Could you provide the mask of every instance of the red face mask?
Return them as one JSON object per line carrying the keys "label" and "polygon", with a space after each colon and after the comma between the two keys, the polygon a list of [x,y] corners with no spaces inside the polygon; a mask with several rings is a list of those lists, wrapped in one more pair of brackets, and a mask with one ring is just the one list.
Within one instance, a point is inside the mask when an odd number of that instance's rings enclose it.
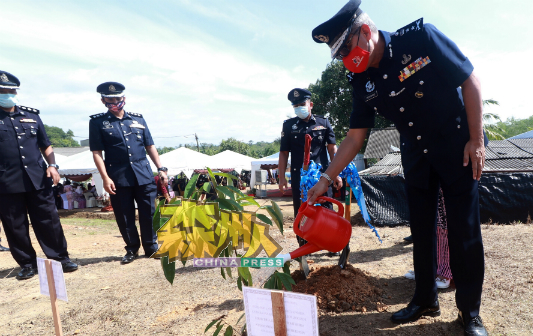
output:
{"label": "red face mask", "polygon": [[350,53],[342,59],[345,66],[349,71],[356,73],[360,73],[364,72],[367,68],[369,61],[370,52],[363,49],[358,46],[359,39],[360,35],[360,31],[359,33],[357,47],[350,51]]}
{"label": "red face mask", "polygon": [[115,104],[111,103],[106,103],[105,106],[110,110],[114,112],[118,112],[124,107],[125,103],[124,99],[123,101],[119,102]]}

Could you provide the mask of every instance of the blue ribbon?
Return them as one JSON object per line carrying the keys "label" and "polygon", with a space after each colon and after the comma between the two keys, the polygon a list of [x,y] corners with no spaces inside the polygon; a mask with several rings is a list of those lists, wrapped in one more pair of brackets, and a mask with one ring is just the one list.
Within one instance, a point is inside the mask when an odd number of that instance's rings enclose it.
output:
{"label": "blue ribbon", "polygon": [[[339,175],[341,178],[345,178],[354,194],[363,217],[365,221],[375,234],[381,243],[383,242],[377,230],[370,222],[370,217],[367,210],[360,179],[355,163],[351,162]],[[309,166],[309,168],[306,172],[302,167],[300,172],[301,178],[300,184],[301,198],[302,202],[307,201],[308,191],[319,181],[321,173],[321,164],[317,164],[311,160]]]}

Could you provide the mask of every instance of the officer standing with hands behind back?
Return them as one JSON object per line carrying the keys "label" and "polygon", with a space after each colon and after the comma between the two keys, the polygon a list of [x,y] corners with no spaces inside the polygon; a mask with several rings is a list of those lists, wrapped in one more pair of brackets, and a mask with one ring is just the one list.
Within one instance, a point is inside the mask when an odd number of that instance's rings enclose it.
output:
{"label": "officer standing with hands behind back", "polygon": [[[92,115],[89,126],[90,149],[93,153],[93,159],[103,179],[105,189],[110,195],[111,202],[118,226],[125,243],[126,254],[122,260],[123,265],[131,262],[138,257],[138,251],[142,245],[146,256],[149,257],[158,250],[157,236],[152,227],[152,218],[155,212],[156,186],[149,162],[146,157],[147,153],[158,168],[159,175],[165,185],[169,182],[166,175],[167,169],[161,166],[159,157],[146,122],[141,114],[124,111],[126,100],[124,92],[125,86],[116,82],[107,82],[97,86],[97,92],[101,94],[101,101],[109,110],[105,113]],[[137,202],[141,235],[140,240],[135,223],[135,202]],[[101,153],[105,151],[105,161]]]}
{"label": "officer standing with hands behind back", "polygon": [[[34,233],[44,253],[48,258],[61,262],[64,273],[78,270],[78,265],[70,261],[67,249],[67,244],[56,207],[51,184],[57,184],[60,178],[53,151],[37,109],[19,106],[16,96],[21,83],[16,76],[4,71],[0,71],[0,216],[10,248],[12,256],[22,269],[16,276],[19,280],[32,278],[37,272],[36,254],[29,235],[29,215]],[[48,162],[48,168],[43,158]]]}
{"label": "officer standing with hands behind back", "polygon": [[[311,114],[313,104],[311,101],[311,92],[305,89],[295,88],[289,92],[288,99],[293,106],[296,117],[284,121],[281,137],[279,160],[278,164],[279,170],[279,187],[280,191],[284,192],[284,188],[287,188],[287,182],[285,176],[289,154],[291,154],[291,182],[293,202],[294,218],[296,216],[300,207],[300,170],[303,166],[305,141],[305,135],[308,134],[312,136],[310,160],[322,165],[322,171],[328,168],[328,153],[331,160],[332,160],[337,150],[335,136],[329,120],[325,117]],[[342,181],[339,176],[335,182],[337,188],[342,187]],[[324,195],[331,197],[333,193],[330,186]],[[297,236],[300,246],[306,242]]]}
{"label": "officer standing with hands behind back", "polygon": [[405,177],[405,185],[410,214],[410,226],[414,243],[413,256],[416,285],[414,296],[408,306],[392,315],[391,320],[396,323],[408,323],[425,316],[439,316],[440,312],[436,282],[436,221],[439,186],[443,192],[448,220],[450,264],[456,287],[456,304],[459,311],[459,321],[463,326],[465,335],[488,335],[479,315],[484,274],[484,256],[480,225],[478,184],[484,164],[485,144],[482,123],[482,104],[480,83],[473,71],[473,65],[454,43],[434,26],[420,19],[394,32],[379,31],[368,15],[359,8],[361,0],[350,0],[336,15],[313,30],[312,36],[316,43],[325,43],[331,48],[331,57],[341,60],[349,71],[348,79],[353,88],[353,108],[350,120],[350,130],[322,179],[308,192],[310,204],[327,189],[329,177],[337,176],[359,151],[363,145],[368,129],[374,126],[375,112],[394,122],[402,138],[401,151]]}

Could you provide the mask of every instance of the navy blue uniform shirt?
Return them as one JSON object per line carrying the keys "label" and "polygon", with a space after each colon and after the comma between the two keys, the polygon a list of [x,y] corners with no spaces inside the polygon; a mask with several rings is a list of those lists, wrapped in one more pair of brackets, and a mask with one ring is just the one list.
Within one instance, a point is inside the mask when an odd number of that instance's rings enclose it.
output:
{"label": "navy blue uniform shirt", "polygon": [[35,109],[22,106],[16,106],[13,114],[0,109],[0,194],[29,192],[35,190],[40,190],[52,185],[51,179],[46,178],[46,173],[47,165],[44,161],[39,148],[46,148],[50,146],[50,142],[45,131],[44,126],[39,116],[39,111]]}
{"label": "navy blue uniform shirt", "polygon": [[123,118],[119,119],[109,112],[92,115],[89,126],[89,142],[91,151],[105,151],[105,165],[107,173],[117,187],[124,187],[140,185],[145,185],[153,182],[154,179],[149,162],[146,156],[145,146],[154,145],[150,132],[141,114],[129,112],[124,112]]}
{"label": "navy blue uniform shirt", "polygon": [[310,160],[312,160],[316,163],[321,163],[324,172],[329,164],[328,158],[327,145],[336,143],[334,132],[328,119],[322,116],[312,115],[308,122],[306,122],[298,117],[295,117],[284,121],[281,137],[280,151],[291,151],[291,173],[300,175],[300,170],[303,166],[303,162],[305,142],[305,135],[309,134],[312,136]]}
{"label": "navy blue uniform shirt", "polygon": [[462,167],[463,151],[469,137],[468,126],[460,86],[473,73],[473,66],[454,43],[432,25],[423,23],[423,19],[420,19],[393,33],[380,31],[380,35],[385,41],[385,50],[378,68],[371,68],[360,74],[348,73],[348,78],[353,88],[353,109],[350,121],[350,128],[373,128],[376,112],[392,121],[402,136],[401,150],[406,182],[415,186],[426,188],[430,166],[434,167],[446,183],[451,183],[466,173],[471,173],[471,167]]}

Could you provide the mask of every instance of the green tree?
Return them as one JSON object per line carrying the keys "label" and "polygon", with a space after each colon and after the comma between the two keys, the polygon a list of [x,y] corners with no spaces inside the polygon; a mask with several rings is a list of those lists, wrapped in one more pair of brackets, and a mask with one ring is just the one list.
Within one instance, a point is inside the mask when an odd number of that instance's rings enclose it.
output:
{"label": "green tree", "polygon": [[[345,137],[349,129],[349,122],[352,109],[352,88],[346,77],[348,72],[341,61],[333,60],[322,73],[321,78],[314,84],[309,84],[309,90],[312,92],[313,114],[328,116],[331,123],[338,143]],[[382,128],[391,126],[391,122],[379,115],[376,115],[375,124],[375,128]]]}
{"label": "green tree", "polygon": [[225,140],[222,140],[219,147],[220,152],[222,152],[226,150],[230,150],[244,155],[247,155],[249,150],[250,145],[246,143],[235,139],[231,137]]}
{"label": "green tree", "polygon": [[162,147],[157,148],[157,151],[159,155],[161,155],[171,151],[179,147],[165,147],[167,146],[160,148]]}
{"label": "green tree", "polygon": [[505,121],[501,121],[495,124],[503,130],[503,135],[508,138],[533,130],[533,115],[528,118],[524,119],[517,119],[513,117],[509,118]]}
{"label": "green tree", "polygon": [[[496,113],[485,112],[482,116],[483,123],[483,127],[487,136],[489,140],[502,140],[506,138],[501,134],[505,131],[497,124],[492,123],[495,122],[501,122],[500,118]],[[494,105],[499,105],[498,101],[491,99],[483,100],[483,106]]]}
{"label": "green tree", "polygon": [[66,132],[62,129],[58,127],[45,125],[44,126],[47,134],[52,146],[55,147],[80,147],[80,144],[74,139],[74,135],[73,131],[69,130]]}

